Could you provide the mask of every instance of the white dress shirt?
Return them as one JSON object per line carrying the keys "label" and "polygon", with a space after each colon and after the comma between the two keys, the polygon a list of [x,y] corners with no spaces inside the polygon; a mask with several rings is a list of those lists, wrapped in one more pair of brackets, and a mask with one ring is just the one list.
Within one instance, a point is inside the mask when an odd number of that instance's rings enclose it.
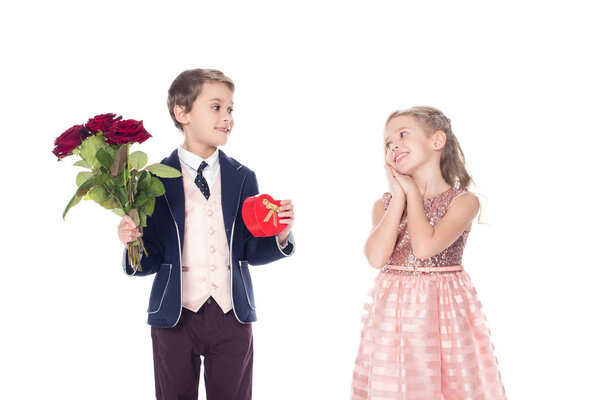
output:
{"label": "white dress shirt", "polygon": [[203,176],[207,182],[209,188],[212,188],[216,180],[220,165],[219,158],[219,153],[218,149],[214,151],[214,153],[205,159],[180,147],[178,149],[178,156],[188,174],[192,179],[196,178],[200,164],[204,161],[209,165],[202,170]]}

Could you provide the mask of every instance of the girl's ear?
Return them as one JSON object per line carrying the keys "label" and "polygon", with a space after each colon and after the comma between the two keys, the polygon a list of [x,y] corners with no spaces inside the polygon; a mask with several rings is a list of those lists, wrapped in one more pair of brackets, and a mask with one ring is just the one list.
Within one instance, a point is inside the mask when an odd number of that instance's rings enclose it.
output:
{"label": "girl's ear", "polygon": [[444,146],[446,142],[446,135],[444,131],[438,130],[432,136],[432,142],[433,150],[441,150]]}
{"label": "girl's ear", "polygon": [[174,113],[176,120],[182,124],[187,124],[188,122],[188,113],[185,112],[185,108],[183,106],[179,105],[175,105],[174,108]]}

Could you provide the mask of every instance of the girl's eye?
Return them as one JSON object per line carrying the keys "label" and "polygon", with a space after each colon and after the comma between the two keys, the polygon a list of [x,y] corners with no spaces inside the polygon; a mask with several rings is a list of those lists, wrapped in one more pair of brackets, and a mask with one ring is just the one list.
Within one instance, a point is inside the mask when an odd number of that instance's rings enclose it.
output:
{"label": "girl's eye", "polygon": [[408,133],[406,131],[402,131],[400,134],[401,139],[402,138],[405,137]]}
{"label": "girl's eye", "polygon": [[217,111],[221,110],[220,109],[220,106],[219,105],[216,105],[212,106],[213,109]]}
{"label": "girl's eye", "polygon": [[228,113],[231,114],[232,114],[233,110],[233,108],[228,108]]}
{"label": "girl's eye", "polygon": [[385,145],[385,147],[388,151],[391,147],[391,142],[386,142]]}

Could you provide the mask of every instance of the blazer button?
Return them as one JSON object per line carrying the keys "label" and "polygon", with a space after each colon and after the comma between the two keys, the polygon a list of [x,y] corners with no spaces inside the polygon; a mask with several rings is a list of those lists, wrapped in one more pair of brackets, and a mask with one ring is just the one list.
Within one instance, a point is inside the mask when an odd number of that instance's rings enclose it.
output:
{"label": "blazer button", "polygon": [[213,283],[213,284],[210,285],[210,286],[212,290],[216,290],[218,287],[217,285]]}
{"label": "blazer button", "polygon": [[210,208],[207,212],[208,216],[212,216],[213,214],[213,212]]}
{"label": "blazer button", "polygon": [[209,269],[212,273],[213,272],[216,270],[216,266],[214,264],[210,264],[212,265],[209,265]]}
{"label": "blazer button", "polygon": [[209,248],[209,251],[211,254],[215,252],[215,248],[212,244]]}
{"label": "blazer button", "polygon": [[211,226],[208,231],[209,234],[212,235],[215,233],[215,228],[214,230]]}

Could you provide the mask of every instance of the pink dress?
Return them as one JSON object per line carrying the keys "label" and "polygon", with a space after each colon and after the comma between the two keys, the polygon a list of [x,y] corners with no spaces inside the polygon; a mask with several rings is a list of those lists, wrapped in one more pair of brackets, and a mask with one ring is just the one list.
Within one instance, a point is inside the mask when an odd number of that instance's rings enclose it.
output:
{"label": "pink dress", "polygon": [[[361,334],[361,341],[353,375],[352,399],[459,400],[506,399],[485,317],[473,286],[466,272],[435,272],[431,273],[403,272],[384,266],[376,278],[371,294],[372,301],[364,305],[367,312]],[[440,267],[461,264],[463,251],[469,231],[465,231],[452,245],[429,259],[418,259],[413,255],[408,234],[407,217],[405,212],[400,221],[397,242],[387,265]],[[445,214],[452,200],[466,191],[451,188],[424,202],[425,213],[431,224],[435,225]],[[391,193],[386,193],[383,197],[385,210],[389,205]]]}

